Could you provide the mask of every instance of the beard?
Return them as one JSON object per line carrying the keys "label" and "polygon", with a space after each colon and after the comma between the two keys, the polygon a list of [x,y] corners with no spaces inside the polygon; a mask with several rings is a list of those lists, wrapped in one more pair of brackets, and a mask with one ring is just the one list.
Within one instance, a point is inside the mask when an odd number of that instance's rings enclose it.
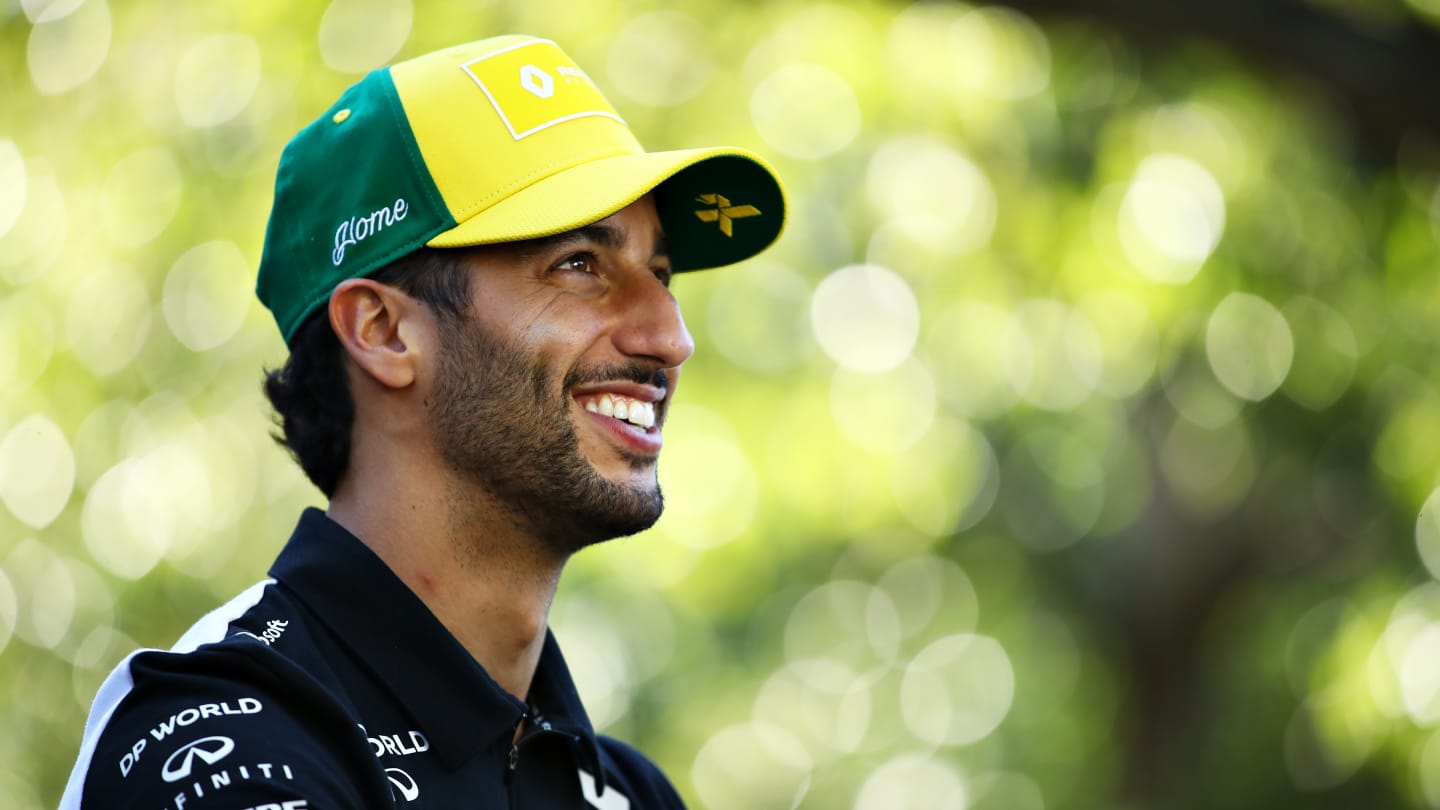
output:
{"label": "beard", "polygon": [[[499,338],[487,334],[474,316],[440,317],[441,352],[434,394],[429,406],[434,437],[443,461],[464,480],[490,495],[511,521],[539,539],[550,553],[566,556],[596,542],[637,533],[653,525],[663,510],[663,496],[654,477],[649,484],[618,483],[605,478],[582,453],[570,414],[570,391],[576,384],[622,380],[666,386],[665,372],[638,365],[621,364],[570,370],[559,386],[538,359]],[[654,459],[622,451],[632,470],[654,465]]]}

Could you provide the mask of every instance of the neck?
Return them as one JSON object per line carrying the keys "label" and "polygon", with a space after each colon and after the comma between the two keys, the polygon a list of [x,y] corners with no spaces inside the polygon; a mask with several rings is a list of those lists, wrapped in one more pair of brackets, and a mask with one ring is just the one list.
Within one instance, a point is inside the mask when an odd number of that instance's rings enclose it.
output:
{"label": "neck", "polygon": [[549,611],[565,560],[554,555],[525,526],[484,493],[452,482],[447,485],[423,470],[398,468],[392,454],[387,465],[354,465],[331,501],[327,514],[371,548],[421,600],[501,687],[522,700],[527,696],[545,639]]}

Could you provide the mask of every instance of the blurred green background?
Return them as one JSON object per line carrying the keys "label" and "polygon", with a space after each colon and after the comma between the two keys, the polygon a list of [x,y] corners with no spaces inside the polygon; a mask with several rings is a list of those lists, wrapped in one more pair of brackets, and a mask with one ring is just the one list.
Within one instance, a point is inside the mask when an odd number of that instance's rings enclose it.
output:
{"label": "blurred green background", "polygon": [[[367,69],[449,44],[515,30],[555,38],[588,70],[651,149],[734,143],[770,155],[790,184],[794,216],[777,248],[740,268],[681,277],[675,285],[700,348],[683,379],[661,470],[670,508],[653,531],[582,553],[568,571],[552,617],[596,724],[653,754],[697,809],[1440,808],[1440,388],[1440,155],[1424,105],[1440,75],[1403,62],[1435,41],[1436,0],[1203,3],[1161,29],[1170,4],[1109,0],[1087,15],[1054,0],[1011,7],[932,3],[310,0],[188,3],[0,0],[0,765],[0,805],[30,809],[58,802],[95,688],[132,647],[167,647],[195,618],[262,576],[302,507],[322,500],[272,442],[260,371],[283,362],[284,347],[251,290],[280,147]],[[1316,19],[1351,39],[1314,38]]]}

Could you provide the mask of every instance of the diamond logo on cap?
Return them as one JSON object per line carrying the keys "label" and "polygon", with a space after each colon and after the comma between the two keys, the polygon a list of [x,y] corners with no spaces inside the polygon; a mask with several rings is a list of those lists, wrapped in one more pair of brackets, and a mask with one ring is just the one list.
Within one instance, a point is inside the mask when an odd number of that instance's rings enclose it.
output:
{"label": "diamond logo on cap", "polygon": [[746,205],[732,206],[725,196],[718,194],[700,194],[695,201],[716,207],[696,210],[695,215],[703,222],[718,222],[719,229],[726,237],[733,237],[733,220],[761,215],[761,211],[753,205]]}
{"label": "diamond logo on cap", "polygon": [[503,48],[465,62],[460,66],[482,90],[511,135],[516,141],[560,123],[589,116],[601,116],[624,123],[590,80],[554,43],[548,40],[531,40]]}

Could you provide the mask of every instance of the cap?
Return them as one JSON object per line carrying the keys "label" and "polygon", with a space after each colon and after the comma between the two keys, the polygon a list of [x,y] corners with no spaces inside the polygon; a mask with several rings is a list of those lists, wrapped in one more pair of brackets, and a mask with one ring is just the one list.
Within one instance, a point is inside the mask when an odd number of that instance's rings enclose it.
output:
{"label": "cap", "polygon": [[342,281],[369,274],[422,246],[449,248],[523,240],[561,233],[603,219],[653,191],[675,272],[729,265],[760,252],[777,238],[787,216],[783,188],[773,169],[754,153],[730,146],[647,153],[591,80],[553,41],[511,34],[444,49],[371,72],[290,141],[282,153],[257,281],[257,295],[271,311],[286,342]]}

